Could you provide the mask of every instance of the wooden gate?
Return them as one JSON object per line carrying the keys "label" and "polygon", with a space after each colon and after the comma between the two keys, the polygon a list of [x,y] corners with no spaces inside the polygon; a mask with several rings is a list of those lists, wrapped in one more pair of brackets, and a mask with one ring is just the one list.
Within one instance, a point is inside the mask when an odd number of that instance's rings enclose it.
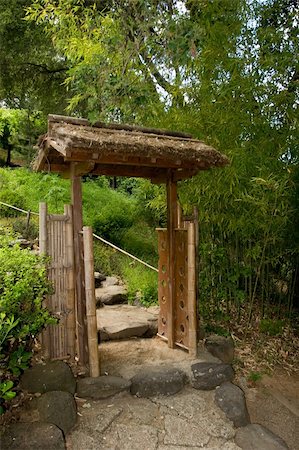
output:
{"label": "wooden gate", "polygon": [[74,264],[73,214],[71,205],[65,205],[64,214],[60,215],[48,214],[46,203],[40,203],[40,233],[39,237],[40,247],[40,253],[49,256],[48,273],[48,277],[53,286],[53,294],[48,296],[45,302],[45,306],[49,309],[58,320],[58,324],[48,326],[42,335],[42,344],[45,351],[50,359],[74,359],[76,352],[76,326]]}
{"label": "wooden gate", "polygon": [[[158,335],[168,341],[170,331],[173,330],[174,336],[174,344],[187,350],[195,357],[197,353],[197,321],[196,278],[195,225],[193,221],[183,223],[185,228],[178,228],[174,230],[174,259],[170,262],[169,255],[169,250],[168,235],[167,229],[158,229],[159,268],[158,289],[158,295],[160,308],[160,312],[158,324]],[[174,303],[172,306],[169,287],[172,282]],[[174,276],[172,281],[170,277],[170,265],[172,265]]]}

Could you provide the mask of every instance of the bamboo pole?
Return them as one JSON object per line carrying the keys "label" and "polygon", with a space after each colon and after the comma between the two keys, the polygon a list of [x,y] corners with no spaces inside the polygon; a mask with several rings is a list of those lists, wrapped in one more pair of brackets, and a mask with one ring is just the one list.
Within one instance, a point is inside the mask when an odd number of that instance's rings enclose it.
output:
{"label": "bamboo pole", "polygon": [[88,361],[88,349],[86,323],[86,307],[85,302],[84,279],[83,248],[81,232],[83,225],[82,198],[82,192],[81,177],[75,176],[75,164],[71,164],[72,203],[73,207],[73,219],[74,241],[75,269],[76,291],[76,314],[77,336],[78,341],[77,344],[77,349],[80,365],[84,368]]}
{"label": "bamboo pole", "polygon": [[85,278],[86,307],[87,327],[89,361],[90,377],[98,377],[100,374],[99,360],[98,343],[97,331],[96,310],[95,288],[94,273],[93,243],[92,227],[83,227],[83,238],[84,256]]}
{"label": "bamboo pole", "polygon": [[[47,203],[40,203],[39,206],[39,255],[47,255],[47,247],[48,243],[47,236]],[[51,346],[49,326],[41,332],[41,342],[46,358],[49,358],[51,351]],[[43,301],[43,306],[47,308],[47,300]]]}
{"label": "bamboo pole", "polygon": [[192,357],[197,357],[197,313],[196,290],[196,234],[195,225],[193,221],[189,221],[188,224],[188,290],[188,302],[189,324],[189,352]]}
{"label": "bamboo pole", "polygon": [[175,267],[175,229],[177,226],[177,184],[173,180],[172,174],[170,170],[167,182],[167,222],[168,244],[168,274],[169,278],[168,282],[169,296],[169,306],[167,320],[167,330],[168,344],[169,348],[174,348],[175,342],[175,306]]}
{"label": "bamboo pole", "polygon": [[68,217],[68,221],[65,224],[65,241],[67,278],[66,287],[67,317],[66,321],[67,341],[67,354],[73,359],[75,358],[76,340],[76,333],[75,326],[76,328],[75,313],[75,287],[74,264],[74,253],[73,230],[73,213],[71,205],[64,205],[64,214]]}

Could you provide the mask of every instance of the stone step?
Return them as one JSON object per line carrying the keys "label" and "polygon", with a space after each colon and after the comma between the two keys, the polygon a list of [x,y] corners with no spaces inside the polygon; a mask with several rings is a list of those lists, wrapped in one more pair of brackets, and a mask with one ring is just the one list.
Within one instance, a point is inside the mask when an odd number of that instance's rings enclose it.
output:
{"label": "stone step", "polygon": [[97,310],[97,324],[99,337],[99,341],[128,339],[134,337],[151,337],[157,334],[157,328],[159,309],[158,307],[152,307],[146,308],[130,305],[103,305],[105,306]]}
{"label": "stone step", "polygon": [[103,306],[103,304],[110,305],[118,304],[127,303],[128,299],[126,286],[122,282],[119,278],[115,277],[105,277],[105,279],[95,285],[98,286],[95,290],[97,308]]}

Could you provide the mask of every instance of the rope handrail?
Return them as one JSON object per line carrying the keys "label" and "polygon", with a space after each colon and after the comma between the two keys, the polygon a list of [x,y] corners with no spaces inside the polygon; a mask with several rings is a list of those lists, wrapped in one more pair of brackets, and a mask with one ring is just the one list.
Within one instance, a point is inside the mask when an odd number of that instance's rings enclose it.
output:
{"label": "rope handrail", "polygon": [[94,237],[107,245],[128,256],[140,263],[153,270],[157,272],[159,272],[160,271],[156,268],[145,262],[133,255],[120,248],[104,239],[97,235],[93,233],[93,235]]}
{"label": "rope handrail", "polygon": [[[145,262],[133,255],[120,248],[101,237],[93,233],[93,236],[107,245],[126,255],[154,271],[158,272],[160,271],[156,268]],[[26,214],[31,213],[29,214],[40,216],[38,215],[40,214],[30,210],[24,210],[15,206],[8,204],[4,202],[0,201],[0,205],[1,204],[5,206],[16,210],[22,212]]]}
{"label": "rope handrail", "polygon": [[26,214],[30,213],[30,214],[39,216],[39,213],[34,212],[30,210],[24,210],[20,208],[14,206],[1,201],[0,200],[0,204],[4,205],[5,206],[16,210],[22,212]]}

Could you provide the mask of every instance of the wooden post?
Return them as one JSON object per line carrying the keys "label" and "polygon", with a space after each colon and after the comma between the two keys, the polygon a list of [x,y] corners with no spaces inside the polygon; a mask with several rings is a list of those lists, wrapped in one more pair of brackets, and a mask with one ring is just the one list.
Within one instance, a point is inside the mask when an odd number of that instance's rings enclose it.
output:
{"label": "wooden post", "polygon": [[66,320],[67,336],[67,352],[74,360],[76,349],[76,328],[75,305],[75,287],[74,264],[74,249],[73,226],[73,210],[71,205],[64,205],[64,214],[68,219],[65,225],[65,235],[66,243],[65,241],[67,274],[66,287],[66,300],[67,316]]}
{"label": "wooden post", "polygon": [[196,257],[195,246],[196,242],[195,233],[195,225],[193,221],[189,221],[188,224],[188,302],[189,324],[189,352],[191,356],[196,357],[197,355],[197,313],[196,290]]}
{"label": "wooden post", "polygon": [[182,228],[182,208],[179,202],[177,202],[177,228]]}
{"label": "wooden post", "polygon": [[170,348],[174,348],[175,322],[174,312],[175,310],[175,229],[177,226],[177,184],[173,180],[171,170],[167,180],[167,223],[168,243],[169,243],[168,250],[168,267],[169,281],[168,285],[169,291],[169,305],[167,321],[167,329],[168,345]]}
{"label": "wooden post", "polygon": [[26,217],[26,232],[28,232],[30,224],[31,214],[31,210],[28,210]]}
{"label": "wooden post", "polygon": [[83,224],[82,199],[82,194],[81,177],[77,177],[75,174],[75,165],[74,162],[71,166],[72,195],[73,215],[74,245],[76,290],[76,306],[77,340],[77,348],[79,359],[79,364],[86,368],[88,361],[87,325],[86,327],[86,309],[85,300],[84,279],[83,250],[82,235],[81,235]]}
{"label": "wooden post", "polygon": [[199,323],[200,319],[199,314],[199,215],[198,208],[194,206],[193,212],[194,216],[195,236],[195,262],[196,260],[195,267],[195,283],[196,295],[197,317],[197,333],[199,333]]}
{"label": "wooden post", "polygon": [[98,343],[97,330],[96,307],[95,289],[94,270],[93,243],[92,227],[83,227],[84,262],[85,274],[86,309],[88,338],[89,360],[90,377],[98,377],[100,374],[99,362]]}
{"label": "wooden post", "polygon": [[[48,216],[47,207],[47,203],[40,203],[39,206],[39,255],[47,255],[48,248],[47,237],[47,214]],[[50,340],[49,327],[42,331],[41,338],[42,347],[44,351],[46,358],[49,358],[51,352],[50,345]],[[46,301],[45,300],[43,303],[46,308]]]}

